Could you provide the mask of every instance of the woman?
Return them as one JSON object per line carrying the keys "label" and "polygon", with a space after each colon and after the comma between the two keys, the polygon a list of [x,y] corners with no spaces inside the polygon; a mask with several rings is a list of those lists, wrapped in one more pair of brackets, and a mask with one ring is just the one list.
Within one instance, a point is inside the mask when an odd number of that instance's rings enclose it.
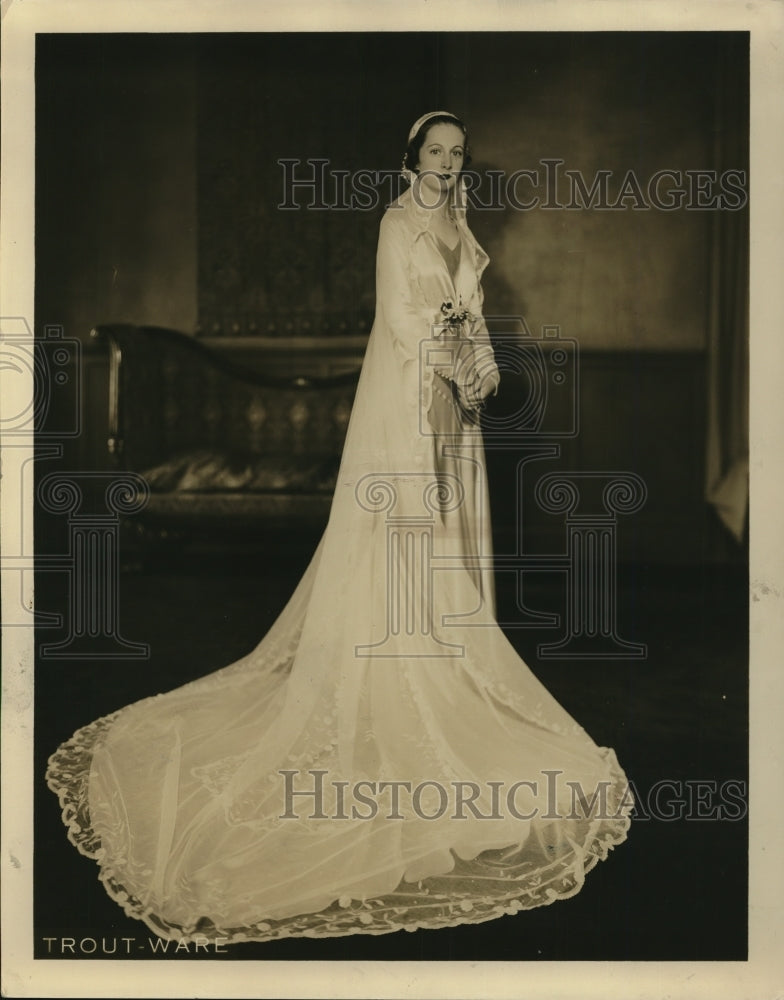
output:
{"label": "woman", "polygon": [[585,873],[626,837],[632,805],[624,775],[610,749],[598,748],[531,674],[495,623],[486,478],[478,411],[499,380],[482,312],[481,274],[488,261],[466,224],[460,173],[467,160],[465,125],[448,112],[433,112],[413,124],[403,168],[413,185],[389,207],[381,223],[377,262],[377,308],[348,431],[328,527],[296,591],[268,634],[247,657],[181,688],[137,703],[78,731],[50,760],[47,781],[60,798],[72,842],[99,862],[102,882],[121,906],[161,936],[181,940],[215,937],[230,941],[369,933],[479,922],[572,895],[580,889]]}

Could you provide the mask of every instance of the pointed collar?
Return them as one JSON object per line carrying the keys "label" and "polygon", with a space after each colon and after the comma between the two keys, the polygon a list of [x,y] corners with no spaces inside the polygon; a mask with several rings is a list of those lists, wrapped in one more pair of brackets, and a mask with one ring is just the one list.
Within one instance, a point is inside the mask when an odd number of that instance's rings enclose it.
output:
{"label": "pointed collar", "polygon": [[[423,206],[413,195],[413,191],[410,186],[395,202],[403,209],[414,239],[416,239],[431,228],[433,217],[433,211]],[[457,181],[456,201],[454,208],[455,219],[461,231],[466,228],[466,194],[464,181],[461,176]]]}

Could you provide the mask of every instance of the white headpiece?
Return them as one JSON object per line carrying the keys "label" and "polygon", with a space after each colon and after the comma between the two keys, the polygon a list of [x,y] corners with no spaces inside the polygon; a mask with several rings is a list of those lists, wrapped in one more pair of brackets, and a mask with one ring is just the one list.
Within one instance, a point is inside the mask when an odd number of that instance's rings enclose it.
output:
{"label": "white headpiece", "polygon": [[[441,116],[447,116],[459,121],[453,113],[442,110],[430,112],[422,116],[414,123],[409,132],[408,139],[409,144],[417,134],[422,126],[430,119]],[[401,173],[404,178],[409,184],[412,184],[417,174],[406,166],[406,155],[404,155],[401,167]]]}
{"label": "white headpiece", "polygon": [[414,138],[423,124],[431,118],[444,115],[444,116],[448,116],[457,120],[457,116],[450,112],[446,111],[433,111],[422,116],[415,122],[410,131],[408,137],[409,142]]}

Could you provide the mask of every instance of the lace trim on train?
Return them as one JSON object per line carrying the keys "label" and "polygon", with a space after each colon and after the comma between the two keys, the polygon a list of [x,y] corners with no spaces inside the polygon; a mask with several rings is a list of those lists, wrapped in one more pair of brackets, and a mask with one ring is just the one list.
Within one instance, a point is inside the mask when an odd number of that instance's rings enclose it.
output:
{"label": "lace trim on train", "polygon": [[100,839],[92,829],[89,806],[89,776],[92,757],[110,727],[120,714],[119,711],[99,719],[79,730],[49,758],[46,774],[47,785],[58,797],[69,840],[83,854],[92,858],[98,858],[101,846]]}
{"label": "lace trim on train", "polygon": [[[470,862],[456,858],[454,870],[445,875],[429,877],[417,883],[401,883],[393,893],[364,901],[342,897],[321,911],[241,927],[221,926],[205,917],[186,927],[166,922],[125,889],[118,874],[105,861],[99,838],[92,829],[88,801],[90,760],[119,711],[81,729],[50,758],[46,776],[49,787],[58,795],[69,839],[81,853],[96,860],[100,867],[99,877],[107,891],[128,916],[141,920],[157,935],[176,941],[217,940],[226,943],[275,940],[295,936],[318,938],[362,934],[383,934],[402,930],[433,929],[487,921],[571,897],[581,890],[586,875],[627,837],[634,805],[625,777],[611,749],[603,749],[612,782],[607,797],[608,810],[603,817],[588,820],[581,844],[567,835],[561,854],[545,867],[523,860],[527,845],[484,852]],[[555,856],[559,845],[541,843],[544,852]]]}

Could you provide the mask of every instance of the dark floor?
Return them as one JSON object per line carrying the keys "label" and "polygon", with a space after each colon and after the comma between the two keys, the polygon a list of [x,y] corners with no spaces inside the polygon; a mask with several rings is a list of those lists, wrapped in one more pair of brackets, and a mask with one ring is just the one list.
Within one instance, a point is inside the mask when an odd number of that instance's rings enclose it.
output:
{"label": "dark floor", "polygon": [[[558,638],[552,630],[509,630],[508,635],[530,667],[599,744],[614,747],[641,804],[628,839],[591,873],[582,892],[568,901],[482,924],[437,931],[237,945],[228,949],[228,959],[507,960],[744,960],[747,955],[747,831],[746,827],[748,642],[747,585],[743,569],[620,566],[618,624],[621,637],[648,645],[643,660],[541,661],[536,654],[538,644]],[[142,923],[126,918],[98,883],[96,863],[80,856],[66,839],[56,800],[42,781],[47,756],[79,726],[141,697],[171,688],[234,661],[251,649],[273,621],[307,562],[315,539],[302,534],[296,542],[233,555],[199,552],[121,577],[120,624],[125,639],[150,643],[149,660],[38,660],[36,676],[36,862],[35,885],[36,957],[48,957],[44,937],[147,941],[150,936]],[[525,601],[543,610],[559,610],[561,584],[542,575],[526,590]],[[52,611],[62,608],[65,590],[59,574],[47,573],[37,580],[37,608]],[[516,614],[509,581],[499,578],[499,620],[511,620]],[[666,819],[667,802],[686,801],[691,817]],[[39,630],[39,641],[55,642],[64,632],[48,628]],[[717,803],[737,818],[715,818]],[[185,952],[167,957],[187,960],[198,956]],[[153,958],[148,948],[138,958]]]}

